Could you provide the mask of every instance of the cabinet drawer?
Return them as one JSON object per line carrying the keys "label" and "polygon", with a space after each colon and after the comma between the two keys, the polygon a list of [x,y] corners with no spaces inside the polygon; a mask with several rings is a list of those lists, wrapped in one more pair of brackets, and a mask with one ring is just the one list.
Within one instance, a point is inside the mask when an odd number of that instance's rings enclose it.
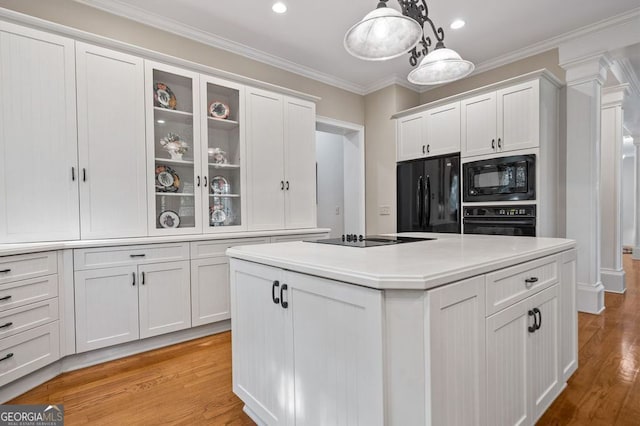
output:
{"label": "cabinet drawer", "polygon": [[286,242],[307,241],[323,239],[328,238],[328,234],[298,234],[294,235],[290,235],[276,236],[271,238],[271,243]]}
{"label": "cabinet drawer", "polygon": [[271,242],[269,237],[263,237],[265,238],[236,239],[224,240],[202,241],[191,242],[191,259],[217,257],[226,257],[226,251],[229,247],[244,245],[263,244]]}
{"label": "cabinet drawer", "polygon": [[59,359],[59,323],[56,321],[0,340],[0,387],[6,384],[41,368]]}
{"label": "cabinet drawer", "polygon": [[58,298],[51,299],[9,310],[0,313],[0,339],[17,334],[44,324],[54,321],[58,319]]}
{"label": "cabinet drawer", "polygon": [[81,270],[110,267],[115,267],[146,263],[155,263],[168,261],[189,260],[189,243],[186,242],[182,243],[171,243],[147,245],[107,247],[74,250],[74,270]]}
{"label": "cabinet drawer", "polygon": [[58,296],[58,275],[49,275],[49,276],[20,281],[3,285],[0,286],[0,312],[48,299]]}
{"label": "cabinet drawer", "polygon": [[0,258],[0,284],[21,280],[49,275],[57,273],[57,263],[56,252],[43,252],[41,253],[34,253],[22,255],[9,256]]}
{"label": "cabinet drawer", "polygon": [[558,282],[559,264],[557,256],[550,256],[498,271],[487,275],[486,278],[486,315],[488,316],[501,310],[529,296]]}

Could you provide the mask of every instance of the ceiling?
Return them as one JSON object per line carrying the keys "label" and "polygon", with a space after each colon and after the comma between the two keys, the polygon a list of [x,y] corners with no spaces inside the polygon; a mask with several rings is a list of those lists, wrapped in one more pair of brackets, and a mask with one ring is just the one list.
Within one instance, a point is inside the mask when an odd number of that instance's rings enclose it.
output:
{"label": "ceiling", "polygon": [[[411,69],[407,56],[384,62],[368,62],[351,57],[343,48],[343,37],[348,28],[376,7],[377,0],[283,0],[289,9],[285,15],[277,15],[271,11],[272,0],[76,0],[84,3],[192,38],[196,38],[222,48],[362,94],[375,90],[394,82],[406,83],[406,76]],[[516,1],[510,0],[429,0],[428,4],[430,17],[445,30],[445,44],[476,64],[480,70],[505,63],[504,57],[514,58],[514,53],[526,49],[526,56],[556,47],[558,36],[639,7],[638,0],[561,0]],[[449,30],[449,24],[456,18],[464,19],[468,25],[459,30]],[[398,2],[391,0],[388,5],[399,9]]]}

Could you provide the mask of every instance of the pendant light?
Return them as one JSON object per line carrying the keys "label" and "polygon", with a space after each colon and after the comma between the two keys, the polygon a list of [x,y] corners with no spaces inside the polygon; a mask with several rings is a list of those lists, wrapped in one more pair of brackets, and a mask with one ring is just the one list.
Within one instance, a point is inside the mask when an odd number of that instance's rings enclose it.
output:
{"label": "pendant light", "polygon": [[[418,67],[410,72],[408,79],[411,83],[422,85],[431,85],[447,83],[466,77],[474,70],[474,65],[470,62],[465,60],[454,50],[446,48],[444,44],[444,32],[442,27],[436,27],[428,15],[428,8],[425,0],[398,0],[402,10],[402,14],[395,10],[386,6],[387,0],[381,0],[376,9],[368,14],[359,22],[348,30],[345,36],[344,43],[346,50],[352,55],[361,59],[370,60],[386,60],[400,56],[405,52],[410,53],[409,63],[413,66],[417,66],[419,57],[424,56]],[[433,51],[429,52],[429,48],[432,43],[430,37],[425,37],[423,30],[425,22],[430,25],[437,42]]]}
{"label": "pendant light", "polygon": [[388,60],[402,55],[417,45],[422,37],[422,28],[418,22],[410,17],[405,16],[395,9],[387,7],[386,0],[382,0],[378,4],[377,8],[368,14],[364,18],[349,29],[346,34],[344,40],[345,49],[352,55],[360,59],[376,61]]}

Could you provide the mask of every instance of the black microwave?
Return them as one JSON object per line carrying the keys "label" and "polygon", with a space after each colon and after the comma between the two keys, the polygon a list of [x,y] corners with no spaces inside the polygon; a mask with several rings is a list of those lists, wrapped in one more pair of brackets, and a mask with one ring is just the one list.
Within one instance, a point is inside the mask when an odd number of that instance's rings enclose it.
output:
{"label": "black microwave", "polygon": [[536,195],[535,188],[536,174],[536,156],[532,154],[503,157],[465,163],[463,165],[463,202],[470,202],[535,200]]}

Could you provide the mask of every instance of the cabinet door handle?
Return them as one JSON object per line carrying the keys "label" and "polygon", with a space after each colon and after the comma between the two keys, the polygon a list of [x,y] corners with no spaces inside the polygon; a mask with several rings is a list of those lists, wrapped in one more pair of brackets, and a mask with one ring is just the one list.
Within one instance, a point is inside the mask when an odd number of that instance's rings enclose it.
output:
{"label": "cabinet door handle", "polygon": [[135,286],[136,284],[136,274],[134,271],[132,274],[132,286]]}
{"label": "cabinet door handle", "polygon": [[525,286],[528,290],[529,289],[533,286],[534,283],[538,282],[538,278],[536,277],[530,277],[532,278],[525,279]]}
{"label": "cabinet door handle", "polygon": [[280,300],[281,306],[285,309],[289,308],[288,307],[288,301],[284,300],[284,292],[287,291],[288,287],[287,284],[283,284],[280,291]]}
{"label": "cabinet door handle", "polygon": [[284,181],[281,181],[280,184],[281,190],[284,190]]}
{"label": "cabinet door handle", "polygon": [[13,322],[9,322],[5,323],[6,324],[0,326],[0,329],[9,327],[13,325]]}
{"label": "cabinet door handle", "polygon": [[286,181],[286,185],[285,189],[288,191],[290,186],[289,181]]}
{"label": "cabinet door handle", "polygon": [[204,176],[204,187],[206,188],[208,184],[207,177],[208,176]]}
{"label": "cabinet door handle", "polygon": [[141,273],[142,277],[141,284],[144,285],[145,285],[145,272],[143,272]]}
{"label": "cabinet door handle", "polygon": [[141,258],[146,256],[146,254],[130,254],[130,257],[133,258]]}
{"label": "cabinet door handle", "polygon": [[278,280],[274,280],[272,286],[272,300],[274,304],[279,304],[280,302],[280,300],[278,296],[277,297],[277,292],[276,290],[279,286],[280,284]]}
{"label": "cabinet door handle", "polygon": [[83,177],[83,182],[86,182],[86,169],[84,168],[82,169]]}
{"label": "cabinet door handle", "polygon": [[73,167],[71,168],[72,176],[72,181],[75,181],[76,180],[75,173],[75,167]]}
{"label": "cabinet door handle", "polygon": [[492,139],[492,144],[491,142],[492,149],[495,149],[495,139]]}
{"label": "cabinet door handle", "polygon": [[534,325],[536,330],[540,329],[541,327],[542,318],[541,316],[541,312],[538,308],[534,308],[533,310],[534,314],[537,314],[537,317],[534,317],[535,323]]}
{"label": "cabinet door handle", "polygon": [[13,357],[15,355],[12,353],[8,353],[7,355],[2,358],[0,358],[0,362],[7,360]]}
{"label": "cabinet door handle", "polygon": [[501,138],[498,138],[498,148],[501,148]]}
{"label": "cabinet door handle", "polygon": [[430,144],[427,144],[426,149],[427,153],[430,153]]}
{"label": "cabinet door handle", "polygon": [[422,145],[422,153],[424,154],[426,153],[426,149],[425,145]]}
{"label": "cabinet door handle", "polygon": [[534,325],[532,326],[528,326],[528,330],[530,333],[534,333],[537,330],[536,325],[537,327],[537,323],[534,311],[533,310],[529,310],[528,313],[529,317],[534,317]]}
{"label": "cabinet door handle", "polygon": [[13,296],[10,295],[0,298],[0,301],[5,301],[11,299],[12,297]]}
{"label": "cabinet door handle", "polygon": [[200,187],[200,176],[197,176],[196,179],[197,183],[197,187]]}
{"label": "cabinet door handle", "polygon": [[0,273],[7,273],[11,271],[10,267],[9,269],[0,270]]}

